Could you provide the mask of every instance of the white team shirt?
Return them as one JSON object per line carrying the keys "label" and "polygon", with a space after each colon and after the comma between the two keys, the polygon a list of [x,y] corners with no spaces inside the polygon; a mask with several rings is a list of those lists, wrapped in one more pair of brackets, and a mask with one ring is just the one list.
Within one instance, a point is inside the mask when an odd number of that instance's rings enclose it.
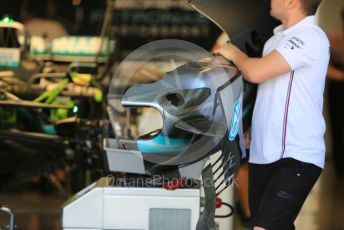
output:
{"label": "white team shirt", "polygon": [[324,167],[325,151],[324,137],[325,127],[324,119],[322,114],[323,106],[323,95],[326,75],[329,59],[329,42],[324,32],[316,25],[314,16],[308,16],[298,23],[284,31],[283,24],[274,29],[274,35],[266,42],[264,47],[263,56],[274,50],[278,51],[290,65],[292,71],[276,77],[259,84],[252,120],[252,137],[249,163],[265,164],[274,162],[282,158],[290,157],[300,161],[314,164],[322,168]]}

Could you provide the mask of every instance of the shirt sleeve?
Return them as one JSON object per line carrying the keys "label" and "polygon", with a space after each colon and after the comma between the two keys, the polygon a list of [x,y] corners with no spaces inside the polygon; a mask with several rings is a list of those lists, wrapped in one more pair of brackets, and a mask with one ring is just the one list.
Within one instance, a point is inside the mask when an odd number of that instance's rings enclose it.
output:
{"label": "shirt sleeve", "polygon": [[318,44],[320,40],[316,31],[309,31],[299,32],[292,35],[287,39],[282,42],[278,45],[276,49],[286,60],[290,66],[291,69],[294,70],[304,66],[309,66],[313,64],[319,57],[320,50],[321,44]]}

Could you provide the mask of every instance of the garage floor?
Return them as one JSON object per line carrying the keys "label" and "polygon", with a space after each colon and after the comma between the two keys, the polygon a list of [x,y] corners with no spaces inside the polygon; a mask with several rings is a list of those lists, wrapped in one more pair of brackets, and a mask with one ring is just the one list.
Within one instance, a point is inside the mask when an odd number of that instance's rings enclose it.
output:
{"label": "garage floor", "polygon": [[[301,212],[296,222],[296,229],[315,230],[344,230],[344,179],[339,179],[335,177],[333,170],[331,161],[328,160],[324,171],[305,203]],[[41,229],[54,230],[60,229],[60,207],[67,197],[63,195],[43,195],[38,192],[29,192],[31,193],[9,194],[0,193],[0,203],[5,204],[14,209],[17,219],[17,223],[18,229],[37,230]],[[6,222],[6,216],[1,213],[0,220],[0,230]],[[236,223],[236,229],[240,230],[245,228],[241,227],[240,223]]]}

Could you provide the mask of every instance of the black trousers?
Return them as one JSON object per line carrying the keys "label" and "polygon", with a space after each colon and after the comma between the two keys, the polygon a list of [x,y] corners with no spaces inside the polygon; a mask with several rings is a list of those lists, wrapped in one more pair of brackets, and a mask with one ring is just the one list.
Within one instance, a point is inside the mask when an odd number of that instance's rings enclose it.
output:
{"label": "black trousers", "polygon": [[295,229],[294,222],[303,204],[311,189],[317,180],[321,173],[322,169],[312,164],[306,163],[290,158],[285,158],[270,164],[249,164],[249,200],[251,215],[252,227],[256,226],[271,230],[288,230]]}
{"label": "black trousers", "polygon": [[334,167],[338,175],[344,176],[344,82],[330,80],[327,81],[328,89],[329,115],[330,119],[331,129],[332,143]]}

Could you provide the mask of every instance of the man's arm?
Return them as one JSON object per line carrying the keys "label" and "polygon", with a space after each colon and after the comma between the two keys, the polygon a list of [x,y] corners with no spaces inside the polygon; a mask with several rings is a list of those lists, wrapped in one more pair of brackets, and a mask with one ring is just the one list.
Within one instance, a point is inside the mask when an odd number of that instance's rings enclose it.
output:
{"label": "man's arm", "polygon": [[239,49],[235,46],[231,44],[227,44],[214,52],[220,54],[234,63],[242,73],[244,78],[248,81],[254,83],[259,83],[263,82],[272,78],[291,71],[291,69],[288,63],[285,59],[279,52],[275,50],[265,56],[261,58],[251,58],[249,57]]}
{"label": "man's arm", "polygon": [[337,68],[330,64],[329,65],[327,73],[328,78],[332,80],[340,81],[344,81],[344,71]]}

